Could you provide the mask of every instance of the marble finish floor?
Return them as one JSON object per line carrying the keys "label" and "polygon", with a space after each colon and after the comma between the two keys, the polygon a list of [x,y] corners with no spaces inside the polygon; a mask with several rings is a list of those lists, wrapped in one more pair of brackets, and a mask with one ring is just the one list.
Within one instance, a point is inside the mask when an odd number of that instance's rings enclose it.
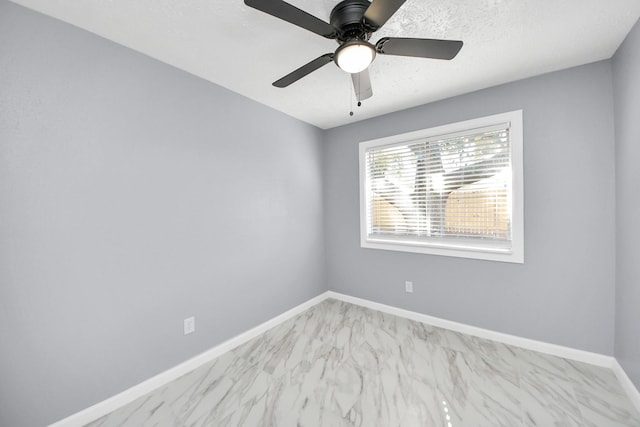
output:
{"label": "marble finish floor", "polygon": [[640,426],[640,416],[626,396],[611,370],[543,354],[451,331],[339,301],[329,299],[176,380],[92,423],[91,427],[124,426],[277,426],[281,427],[350,426],[441,426],[445,427],[506,426],[584,426],[595,427]]}

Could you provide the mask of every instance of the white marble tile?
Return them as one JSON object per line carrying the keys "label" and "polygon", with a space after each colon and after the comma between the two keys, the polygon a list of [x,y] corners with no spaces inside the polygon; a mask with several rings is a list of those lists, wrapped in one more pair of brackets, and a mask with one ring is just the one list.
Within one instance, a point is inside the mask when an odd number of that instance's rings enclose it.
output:
{"label": "white marble tile", "polygon": [[631,403],[625,396],[604,392],[600,390],[583,386],[575,386],[575,392],[577,401],[585,421],[585,425],[591,427],[607,426],[608,427],[640,427],[640,417],[633,407]]}
{"label": "white marble tile", "polygon": [[519,396],[522,402],[523,419],[525,426],[583,426],[582,417],[570,382],[564,378],[549,376],[548,372],[532,371],[520,375],[520,382],[521,390]]}
{"label": "white marble tile", "polygon": [[600,391],[617,395],[624,396],[625,392],[614,373],[611,369],[604,368],[591,365],[580,362],[566,360],[567,367],[566,372],[567,377],[577,386]]}
{"label": "white marble tile", "polygon": [[129,426],[276,426],[280,427],[355,426],[449,427],[536,426],[640,426],[639,418],[611,371],[474,337],[334,300],[327,300],[180,378],[90,424],[94,427]]}

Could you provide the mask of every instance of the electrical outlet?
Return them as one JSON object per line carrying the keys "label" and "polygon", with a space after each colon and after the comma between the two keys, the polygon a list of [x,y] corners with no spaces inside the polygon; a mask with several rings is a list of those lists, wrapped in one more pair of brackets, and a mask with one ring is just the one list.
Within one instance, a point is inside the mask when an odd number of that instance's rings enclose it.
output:
{"label": "electrical outlet", "polygon": [[413,291],[413,283],[410,281],[406,281],[405,284],[405,291],[408,293],[412,293]]}
{"label": "electrical outlet", "polygon": [[190,317],[186,319],[184,319],[184,335],[190,334],[194,332],[195,330],[195,317]]}

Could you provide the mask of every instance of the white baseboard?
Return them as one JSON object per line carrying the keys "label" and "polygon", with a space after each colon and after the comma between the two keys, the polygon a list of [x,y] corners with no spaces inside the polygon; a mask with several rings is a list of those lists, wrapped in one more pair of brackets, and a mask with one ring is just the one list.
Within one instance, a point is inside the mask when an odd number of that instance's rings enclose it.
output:
{"label": "white baseboard", "polygon": [[121,407],[193,370],[308,309],[326,299],[331,298],[451,330],[531,350],[612,369],[635,406],[640,410],[640,394],[617,361],[613,357],[543,342],[502,333],[418,313],[331,291],[327,291],[285,312],[180,364],[118,394],[70,416],[51,425],[48,427],[76,427],[83,426]]}
{"label": "white baseboard", "polygon": [[253,328],[230,339],[188,360],[118,394],[48,426],[51,427],[80,427],[98,419],[111,412],[164,385],[190,372],[221,355],[231,350],[274,327],[292,318],[311,307],[327,299],[327,291]]}
{"label": "white baseboard", "polygon": [[367,300],[329,291],[328,297],[336,299],[365,307],[447,329],[527,349],[603,367],[612,368],[614,359],[613,357],[539,341],[502,333],[431,316],[378,303]]}
{"label": "white baseboard", "polygon": [[627,395],[634,405],[636,409],[640,412],[640,392],[635,386],[622,367],[618,361],[614,359],[612,369],[622,386]]}

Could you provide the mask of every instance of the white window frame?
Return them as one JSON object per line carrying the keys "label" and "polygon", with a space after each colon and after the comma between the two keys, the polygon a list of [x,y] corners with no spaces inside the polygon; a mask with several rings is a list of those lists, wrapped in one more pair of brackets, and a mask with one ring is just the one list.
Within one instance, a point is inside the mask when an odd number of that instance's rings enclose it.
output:
{"label": "white window frame", "polygon": [[[522,109],[504,113],[445,125],[378,139],[361,142],[359,146],[360,206],[360,223],[361,247],[366,248],[448,256],[515,263],[524,263],[524,192],[523,178],[524,174],[523,163],[523,116]],[[512,178],[512,190],[511,245],[507,248],[490,245],[482,246],[477,244],[470,245],[449,243],[436,237],[420,242],[392,238],[368,236],[367,221],[366,152],[371,148],[428,138],[435,136],[468,131],[472,133],[474,129],[496,125],[501,123],[509,123]]]}

